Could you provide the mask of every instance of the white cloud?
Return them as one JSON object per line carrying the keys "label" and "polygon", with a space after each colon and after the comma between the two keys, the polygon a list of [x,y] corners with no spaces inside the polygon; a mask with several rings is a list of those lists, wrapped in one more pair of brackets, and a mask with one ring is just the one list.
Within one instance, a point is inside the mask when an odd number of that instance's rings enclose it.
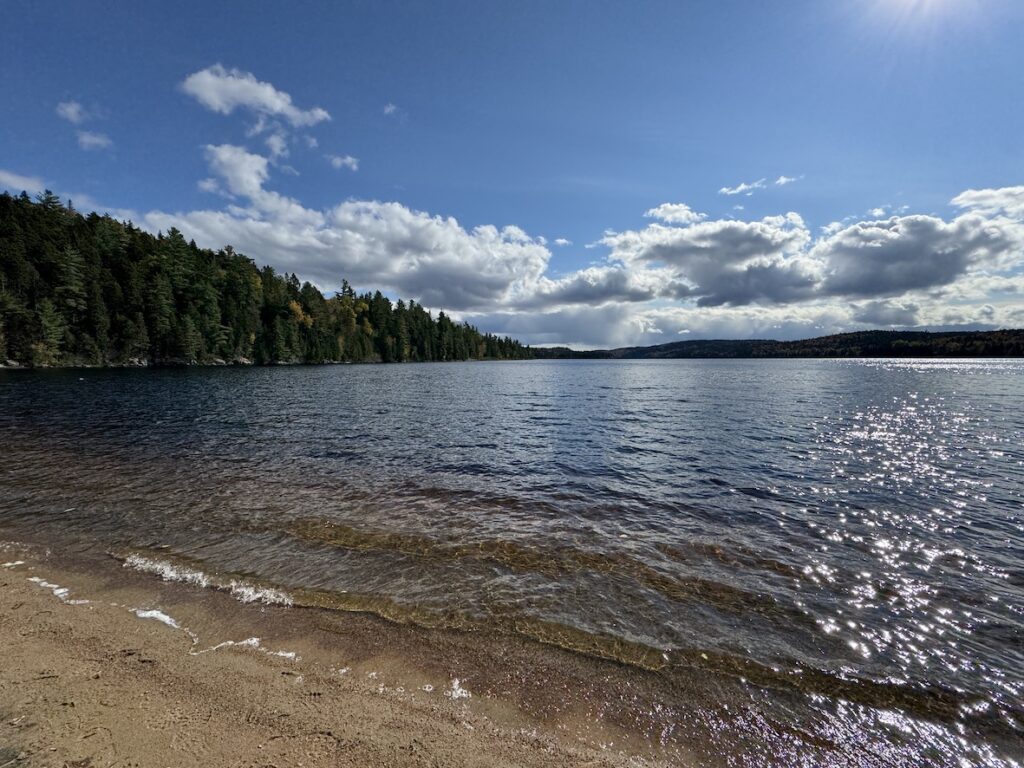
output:
{"label": "white cloud", "polygon": [[388,115],[392,115],[396,113],[398,109],[397,105],[389,102],[384,106],[383,110],[383,114]]}
{"label": "white cloud", "polygon": [[952,205],[988,216],[1004,215],[1019,220],[1024,220],[1024,186],[1016,186],[997,189],[968,190],[958,195],[951,201]]}
{"label": "white cloud", "polygon": [[113,143],[111,139],[105,134],[91,131],[77,131],[77,140],[80,148],[87,150],[105,149],[111,147]]}
{"label": "white cloud", "polygon": [[654,223],[642,230],[608,234],[601,241],[611,249],[610,259],[638,268],[663,267],[667,278],[661,294],[674,298],[695,300],[699,306],[793,301],[810,295],[817,278],[814,266],[802,253],[811,237],[801,217],[795,212],[751,222],[729,219],[699,222],[681,227],[669,227]]}
{"label": "white cloud", "polygon": [[555,239],[554,242],[555,246],[563,247],[571,245],[572,241],[568,239],[560,237]]}
{"label": "white cloud", "polygon": [[73,100],[58,103],[56,110],[57,115],[73,124],[77,125],[85,121],[88,117],[86,110],[80,102]]}
{"label": "white cloud", "polygon": [[308,127],[330,119],[329,112],[318,106],[304,111],[295,106],[289,94],[279,90],[269,83],[257,80],[253,74],[237,69],[227,69],[218,63],[188,76],[182,84],[182,90],[212,111],[227,115],[239,108],[247,109],[262,117],[276,117],[284,120],[294,127]]}
{"label": "white cloud", "polygon": [[690,224],[698,222],[706,218],[706,214],[695,212],[688,205],[680,203],[665,203],[649,210],[644,213],[644,217],[658,219],[665,222],[675,224]]}
{"label": "white cloud", "polygon": [[289,151],[286,137],[281,132],[271,134],[266,138],[265,143],[271,153],[271,156],[276,159],[288,156]]}
{"label": "white cloud", "polygon": [[764,189],[766,185],[766,179],[763,178],[756,181],[748,183],[741,183],[734,187],[723,187],[718,190],[718,194],[730,196],[741,194],[752,195],[755,190]]}
{"label": "white cloud", "polygon": [[798,177],[788,177],[784,175],[780,175],[773,183],[777,186],[784,186],[796,182],[798,179]]}
{"label": "white cloud", "polygon": [[233,145],[212,145],[205,148],[210,170],[227,192],[244,200],[244,204],[231,204],[224,210],[203,210],[184,213],[149,212],[142,221],[151,230],[165,230],[174,225],[204,246],[218,248],[229,242],[239,250],[282,271],[295,272],[324,286],[337,286],[343,276],[357,284],[392,290],[430,305],[458,311],[521,303],[534,295],[551,257],[548,249],[517,226],[480,226],[466,230],[455,219],[435,216],[391,202],[349,200],[324,211],[306,208],[296,201],[265,188],[272,170],[268,159]]}
{"label": "white cloud", "polygon": [[571,305],[602,306],[612,302],[639,302],[650,301],[658,297],[660,287],[658,274],[651,272],[632,271],[619,266],[596,266],[583,269],[556,280],[541,276],[530,286],[531,290],[515,297],[509,303],[517,309],[545,308]]}
{"label": "white cloud", "polygon": [[333,168],[338,169],[346,168],[353,171],[358,171],[359,167],[359,159],[349,155],[340,156],[338,155],[327,155],[326,157]]}
{"label": "white cloud", "polygon": [[318,140],[314,137],[310,135],[305,135],[304,138],[306,144],[308,148],[313,149],[318,148],[319,144]]}
{"label": "white cloud", "polygon": [[12,192],[17,193],[24,191],[31,193],[42,192],[45,188],[45,184],[43,180],[37,177],[20,175],[6,170],[0,169],[0,188],[4,188]]}
{"label": "white cloud", "polygon": [[872,326],[904,327],[913,326],[917,323],[917,316],[919,307],[915,304],[908,304],[898,305],[888,301],[871,301],[853,308],[852,321]]}
{"label": "white cloud", "polygon": [[[892,216],[882,221],[847,221],[830,224],[816,237],[796,212],[754,220],[710,219],[682,203],[665,203],[646,212],[652,221],[636,231],[607,232],[596,245],[608,248],[607,261],[554,278],[548,242],[513,225],[466,227],[453,218],[415,210],[396,202],[352,199],[324,209],[312,209],[271,189],[271,175],[284,170],[270,159],[234,144],[206,146],[210,175],[199,188],[231,198],[220,208],[176,213],[152,211],[135,220],[152,231],[177,227],[202,245],[219,249],[228,242],[257,261],[335,289],[343,276],[358,286],[381,288],[532,343],[568,343],[579,346],[615,346],[655,343],[684,334],[689,338],[796,338],[867,327],[969,325],[986,327],[1014,322],[1024,290],[1024,217],[1017,188],[967,191],[952,201],[963,212],[948,220],[935,216]],[[42,181],[0,171],[0,183],[40,187]],[[557,238],[551,247],[570,244],[566,238]]]}
{"label": "white cloud", "polygon": [[823,294],[868,297],[900,296],[908,292],[949,285],[977,266],[1004,269],[1021,263],[1024,246],[1024,223],[1003,218],[989,218],[969,212],[949,222],[933,216],[915,215],[890,218],[886,220],[857,222],[826,236],[814,246],[811,255],[823,264],[824,279],[821,287]]}
{"label": "white cloud", "polygon": [[321,213],[305,208],[296,201],[272,191],[265,190],[263,186],[269,176],[269,162],[267,158],[250,153],[240,147],[232,145],[207,145],[206,155],[211,171],[222,179],[229,193],[249,199],[250,207],[230,209],[235,214],[260,220],[271,218],[282,224],[297,226],[322,226],[324,217]]}

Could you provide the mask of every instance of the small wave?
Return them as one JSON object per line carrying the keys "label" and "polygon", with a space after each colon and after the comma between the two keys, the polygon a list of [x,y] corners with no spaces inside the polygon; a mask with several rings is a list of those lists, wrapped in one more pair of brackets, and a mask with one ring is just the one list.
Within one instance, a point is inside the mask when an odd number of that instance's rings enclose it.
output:
{"label": "small wave", "polygon": [[133,553],[123,558],[123,566],[140,572],[158,576],[165,581],[179,582],[202,588],[211,588],[227,592],[238,601],[244,603],[262,603],[270,605],[293,606],[293,598],[281,590],[246,581],[234,579],[222,582],[204,571],[185,565],[166,560],[149,557],[137,553]]}
{"label": "small wave", "polygon": [[142,572],[160,576],[165,581],[181,582],[205,588],[211,584],[208,576],[200,571],[168,562],[149,558],[137,554],[133,554],[124,559],[123,566]]}
{"label": "small wave", "polygon": [[[204,585],[229,593],[241,602],[262,602],[319,609],[370,613],[396,623],[424,627],[513,634],[570,651],[625,664],[670,677],[687,676],[698,670],[748,682],[760,687],[809,695],[819,694],[878,708],[898,708],[924,719],[947,723],[956,721],[962,705],[975,703],[975,696],[939,685],[926,686],[892,683],[854,675],[848,670],[840,671],[810,668],[778,669],[747,658],[708,649],[678,648],[657,648],[609,634],[598,633],[530,616],[490,616],[485,619],[457,612],[437,613],[381,595],[332,592],[313,588],[296,588],[287,593],[269,586],[236,580],[220,582],[202,570],[135,554],[135,559],[125,558],[125,566],[142,562],[146,573],[181,575],[187,581],[194,574],[202,574]],[[287,653],[273,653],[260,646],[257,638],[244,641],[224,643],[208,650],[243,644],[267,654],[289,658]],[[465,698],[467,693],[460,683],[445,692],[452,698]]]}
{"label": "small wave", "polygon": [[255,586],[248,583],[232,580],[229,585],[230,594],[242,603],[263,602],[261,603],[289,606],[294,605],[291,597],[282,591],[272,588]]}
{"label": "small wave", "polygon": [[601,573],[630,578],[647,588],[675,601],[707,604],[732,613],[755,612],[773,616],[784,614],[789,621],[807,621],[803,614],[789,609],[768,594],[756,593],[720,581],[668,573],[623,552],[601,552],[564,545],[553,546],[540,543],[492,539],[464,542],[442,541],[420,535],[400,532],[364,530],[340,523],[321,519],[308,519],[295,522],[286,531],[293,537],[352,551],[378,551],[437,561],[475,561],[489,563],[517,572],[535,573],[553,579],[577,573]]}

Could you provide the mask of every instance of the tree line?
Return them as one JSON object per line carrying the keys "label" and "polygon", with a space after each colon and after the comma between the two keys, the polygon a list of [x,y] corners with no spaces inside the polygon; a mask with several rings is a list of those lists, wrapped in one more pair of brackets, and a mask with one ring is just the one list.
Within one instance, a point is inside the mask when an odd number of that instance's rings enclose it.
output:
{"label": "tree line", "polygon": [[742,358],[901,358],[924,357],[946,358],[967,357],[1024,357],[1024,330],[1005,329],[989,331],[917,331],[873,330],[853,332],[793,341],[757,340],[691,340],[644,347],[578,351],[564,347],[538,348],[532,350],[533,357],[544,359],[683,359]]}
{"label": "tree line", "polygon": [[436,317],[414,301],[392,301],[380,292],[357,293],[346,281],[338,293],[327,298],[312,284],[257,264],[228,246],[216,251],[198,247],[175,228],[155,236],[128,223],[94,213],[85,216],[48,191],[35,198],[0,194],[0,360],[33,367],[130,364],[391,362],[529,358],[532,352],[514,339],[486,334],[439,311]]}

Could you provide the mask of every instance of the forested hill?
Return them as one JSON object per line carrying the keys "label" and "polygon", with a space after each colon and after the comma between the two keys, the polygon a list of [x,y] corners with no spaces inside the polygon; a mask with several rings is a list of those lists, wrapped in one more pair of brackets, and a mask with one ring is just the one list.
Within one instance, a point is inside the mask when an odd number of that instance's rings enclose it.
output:
{"label": "forested hill", "polygon": [[846,357],[1024,357],[1024,330],[1004,330],[980,332],[936,332],[882,331],[878,330],[847,333],[795,341],[751,340],[692,340],[645,347],[631,347],[608,350],[574,351],[566,348],[533,349],[533,356],[540,358],[655,359],[704,358],[811,358]]}
{"label": "forested hill", "polygon": [[326,299],[317,288],[290,275],[280,275],[227,247],[219,251],[200,249],[174,229],[158,237],[106,216],[79,214],[48,192],[36,199],[0,194],[0,366],[7,361],[29,366],[61,366],[135,364],[340,362],[345,361],[436,361],[486,358],[511,359],[530,357],[530,350],[515,340],[484,334],[439,312],[436,318],[414,302],[392,302],[380,293],[356,294],[346,283],[340,294]]}

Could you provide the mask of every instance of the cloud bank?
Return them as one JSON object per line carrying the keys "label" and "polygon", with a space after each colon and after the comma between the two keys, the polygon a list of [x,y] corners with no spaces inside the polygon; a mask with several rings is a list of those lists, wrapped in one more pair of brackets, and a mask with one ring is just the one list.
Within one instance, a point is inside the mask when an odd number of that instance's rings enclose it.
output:
{"label": "cloud bank", "polygon": [[210,248],[230,243],[243,253],[331,289],[344,277],[358,285],[379,287],[474,321],[489,330],[516,335],[530,342],[599,346],[665,342],[674,338],[739,337],[795,338],[867,327],[1024,325],[1024,188],[969,190],[952,199],[952,217],[912,214],[849,222],[816,235],[796,211],[754,220],[714,219],[682,203],[664,203],[642,214],[651,221],[639,229],[606,232],[595,245],[606,250],[602,261],[554,278],[548,241],[514,225],[465,227],[453,218],[415,210],[396,202],[349,200],[319,211],[269,189],[271,160],[237,145],[210,145],[205,150],[211,176],[204,181],[232,199],[224,208],[173,213],[151,211],[142,220],[151,230],[177,227]]}
{"label": "cloud bank", "polygon": [[[633,229],[607,230],[589,246],[600,258],[585,267],[559,272],[551,250],[572,244],[564,236],[550,241],[511,223],[467,225],[453,218],[390,201],[350,198],[326,207],[311,207],[274,189],[275,173],[298,173],[283,163],[293,146],[313,151],[321,144],[311,131],[331,117],[322,106],[298,107],[287,92],[244,71],[216,64],[186,77],[181,90],[215,114],[248,116],[245,141],[205,145],[202,151],[209,172],[195,183],[210,196],[210,207],[182,211],[116,212],[155,232],[175,227],[207,248],[231,245],[255,260],[332,290],[345,278],[359,287],[377,287],[474,322],[485,330],[514,335],[529,343],[609,346],[660,343],[681,338],[797,338],[869,327],[1024,326],[1024,186],[965,190],[951,199],[948,215],[920,214],[888,206],[813,229],[796,210],[759,218],[714,217],[680,201],[666,201],[645,211],[623,212],[642,224]],[[720,195],[733,196],[789,185],[803,177],[782,176],[720,188]],[[0,170],[0,187],[41,191],[43,179]],[[361,161],[349,154],[326,152],[317,158],[338,170],[358,171]],[[77,126],[90,117],[77,101],[59,103],[56,115]],[[81,147],[100,150],[111,144],[103,134],[78,130]],[[80,209],[89,199],[73,196]],[[385,115],[399,110],[388,103]]]}

